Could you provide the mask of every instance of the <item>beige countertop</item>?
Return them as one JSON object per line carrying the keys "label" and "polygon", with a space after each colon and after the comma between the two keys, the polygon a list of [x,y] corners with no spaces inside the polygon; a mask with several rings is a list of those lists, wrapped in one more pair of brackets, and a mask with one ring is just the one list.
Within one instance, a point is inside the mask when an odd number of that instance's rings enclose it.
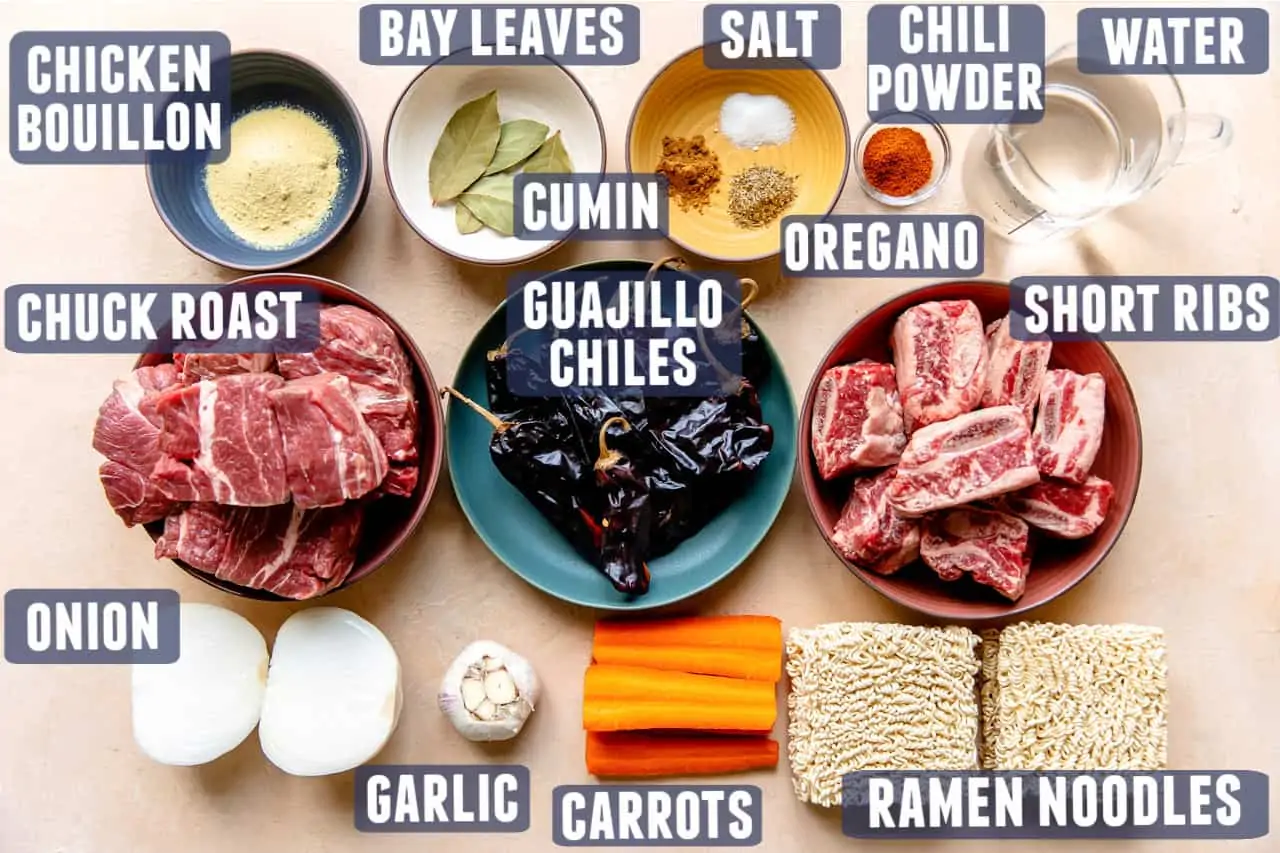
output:
{"label": "beige countertop", "polygon": [[[198,770],[163,767],[142,758],[130,739],[128,670],[116,667],[19,667],[0,663],[0,852],[77,853],[408,851],[462,843],[475,852],[552,850],[550,807],[553,786],[585,782],[580,724],[581,675],[588,658],[593,614],[549,599],[504,569],[469,528],[445,479],[418,534],[387,569],[328,602],[353,609],[381,627],[400,652],[406,681],[403,722],[379,761],[399,763],[517,762],[531,767],[533,824],[526,834],[444,838],[358,836],[352,828],[352,775],[315,779],[288,778],[265,761],[253,736],[231,755]],[[1115,347],[1138,397],[1145,434],[1145,465],[1137,505],[1121,542],[1097,573],[1035,618],[1076,622],[1136,622],[1166,629],[1170,664],[1170,760],[1172,768],[1280,770],[1280,573],[1276,561],[1276,487],[1280,480],[1280,344],[1122,344]],[[23,29],[219,29],[238,47],[276,47],[318,60],[350,90],[373,135],[376,165],[369,204],[352,232],[328,254],[301,269],[353,284],[394,314],[415,337],[441,381],[451,378],[469,338],[501,298],[505,273],[456,264],[421,241],[399,217],[382,179],[380,145],[393,102],[417,69],[361,65],[355,36],[358,3],[213,0],[66,3],[0,0],[3,40]],[[37,356],[0,353],[3,549],[0,588],[174,586],[185,599],[230,605],[271,635],[293,607],[250,604],[223,595],[152,559],[144,532],[125,529],[103,503],[90,436],[97,406],[130,357]],[[1148,196],[1063,245],[1016,250],[990,240],[985,275],[1005,279],[1021,274],[1275,274],[1280,264],[1280,158],[1280,74],[1185,80],[1193,108],[1216,109],[1236,123],[1234,147],[1214,160],[1178,168]],[[155,216],[140,167],[20,167],[6,157],[0,163],[0,251],[5,282],[209,282],[234,277],[186,252]],[[824,545],[796,486],[766,542],[738,572],[685,610],[776,613],[788,628],[835,620],[915,621],[850,575]],[[435,708],[435,690],[445,665],[465,643],[485,636],[507,644],[529,656],[546,682],[546,698],[523,735],[507,749],[489,750],[462,741]],[[752,312],[777,346],[797,395],[838,333],[874,304],[921,281],[837,279],[777,281],[776,263],[749,270],[767,287]],[[604,115],[611,164],[621,168],[629,110],[653,73],[699,37],[701,3],[643,1],[643,59],[632,67],[578,70]],[[765,788],[763,850],[833,851],[866,845],[841,836],[838,818],[795,801],[784,762],[775,772],[745,778]],[[863,107],[865,4],[846,3],[845,65],[830,76],[856,126]],[[549,269],[585,259],[666,254],[664,244],[586,243],[563,248],[541,262]],[[1073,38],[1076,5],[1053,3],[1047,9],[1050,47]],[[927,210],[960,212],[966,204],[955,174]],[[841,212],[871,211],[872,207],[851,180],[838,206]],[[1231,850],[1275,850],[1274,838],[1239,843]],[[1005,842],[1001,850],[1057,849],[1046,843]],[[973,849],[954,842],[910,846],[914,850]],[[1216,850],[1221,844],[1184,842],[1178,851]],[[961,149],[972,131],[957,126],[952,139]]]}

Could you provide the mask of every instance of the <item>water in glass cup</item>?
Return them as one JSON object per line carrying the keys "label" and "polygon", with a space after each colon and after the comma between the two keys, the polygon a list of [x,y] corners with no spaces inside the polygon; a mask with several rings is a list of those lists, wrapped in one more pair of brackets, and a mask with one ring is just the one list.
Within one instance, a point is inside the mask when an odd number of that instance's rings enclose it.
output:
{"label": "water in glass cup", "polygon": [[[1180,86],[1172,75],[1135,76],[1082,74],[1078,71],[1075,49],[1068,45],[1046,61],[1043,119],[1036,123],[1004,123],[974,137],[965,158],[964,181],[971,209],[984,217],[990,231],[1017,242],[1032,242],[1071,232],[1107,212],[1144,194],[1175,164],[1225,148],[1231,138],[1230,124],[1219,116],[1188,115]],[[1202,139],[1188,141],[1188,128],[1194,126]]]}

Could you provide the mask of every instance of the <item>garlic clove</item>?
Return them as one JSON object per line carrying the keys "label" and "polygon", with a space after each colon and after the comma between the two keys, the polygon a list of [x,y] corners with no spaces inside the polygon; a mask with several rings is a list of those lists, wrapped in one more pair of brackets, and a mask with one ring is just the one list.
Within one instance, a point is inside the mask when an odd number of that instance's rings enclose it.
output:
{"label": "garlic clove", "polygon": [[491,701],[486,698],[474,712],[474,714],[478,719],[486,721],[491,721],[495,719],[498,713],[498,707]]}
{"label": "garlic clove", "polygon": [[478,679],[468,678],[463,680],[460,690],[463,704],[466,710],[474,712],[487,698],[486,683]]}
{"label": "garlic clove", "polygon": [[489,672],[501,670],[505,668],[501,658],[486,656],[483,660],[483,667],[484,671]]}
{"label": "garlic clove", "polygon": [[506,705],[515,701],[520,696],[513,678],[505,669],[491,672],[485,677],[483,688],[488,699],[498,705]]}

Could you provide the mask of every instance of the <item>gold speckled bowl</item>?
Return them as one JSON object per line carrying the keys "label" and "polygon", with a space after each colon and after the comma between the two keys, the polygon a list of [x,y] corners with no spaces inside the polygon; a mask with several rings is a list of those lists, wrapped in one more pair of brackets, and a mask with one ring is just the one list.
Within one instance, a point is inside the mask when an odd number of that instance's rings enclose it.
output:
{"label": "gold speckled bowl", "polygon": [[[670,205],[670,238],[688,252],[721,262],[742,262],[771,257],[780,253],[780,219],[760,229],[745,230],[736,226],[728,214],[728,188],[731,177],[752,165],[772,166],[797,177],[798,198],[782,216],[797,214],[827,215],[833,209],[846,181],[850,159],[850,135],[845,115],[831,86],[820,72],[797,62],[795,68],[722,70],[705,67],[701,45],[675,59],[655,76],[637,103],[628,129],[627,166],[632,173],[653,173],[661,158],[663,138],[702,135],[721,161],[722,177],[709,205],[700,211],[683,211],[674,198]],[[795,130],[788,142],[775,146],[761,146],[758,150],[740,149],[718,131],[720,108],[727,96],[740,93],[777,95],[789,104],[795,116]]]}

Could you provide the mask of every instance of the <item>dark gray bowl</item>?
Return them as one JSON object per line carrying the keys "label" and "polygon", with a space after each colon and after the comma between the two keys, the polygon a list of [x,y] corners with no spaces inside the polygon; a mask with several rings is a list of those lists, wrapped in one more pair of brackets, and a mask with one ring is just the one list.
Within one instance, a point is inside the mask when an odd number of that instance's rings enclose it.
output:
{"label": "dark gray bowl", "polygon": [[289,247],[273,250],[252,246],[239,239],[216,217],[205,190],[203,173],[208,160],[206,156],[172,157],[148,161],[147,176],[150,193],[158,213],[172,233],[193,252],[217,264],[244,271],[272,271],[288,267],[319,254],[341,236],[355,220],[368,197],[371,155],[367,132],[356,106],[339,84],[324,71],[301,57],[279,51],[251,50],[231,55],[231,120],[256,107],[271,104],[285,104],[302,108],[325,120],[338,138],[340,149],[339,165],[344,176],[330,217],[320,231]]}

